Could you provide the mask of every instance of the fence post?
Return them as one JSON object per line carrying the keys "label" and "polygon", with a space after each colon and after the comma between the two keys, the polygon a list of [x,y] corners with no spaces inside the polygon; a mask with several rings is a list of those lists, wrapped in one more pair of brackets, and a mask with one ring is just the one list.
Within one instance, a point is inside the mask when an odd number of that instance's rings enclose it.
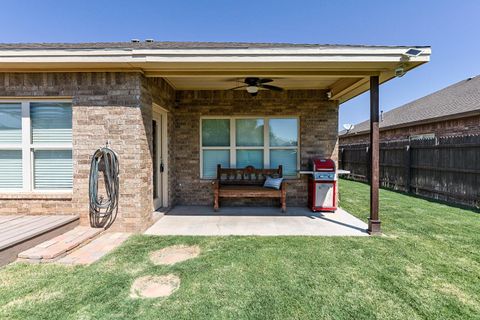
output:
{"label": "fence post", "polygon": [[344,149],[342,146],[340,156],[340,165],[341,165],[340,169],[345,170],[344,159]]}
{"label": "fence post", "polygon": [[366,179],[369,184],[370,184],[371,181],[370,176],[371,169],[370,154],[371,149],[369,145],[367,145],[366,150]]}
{"label": "fence post", "polygon": [[405,173],[405,190],[407,193],[411,193],[411,147],[408,143],[406,146],[405,153],[405,159],[404,163],[405,163],[404,167]]}

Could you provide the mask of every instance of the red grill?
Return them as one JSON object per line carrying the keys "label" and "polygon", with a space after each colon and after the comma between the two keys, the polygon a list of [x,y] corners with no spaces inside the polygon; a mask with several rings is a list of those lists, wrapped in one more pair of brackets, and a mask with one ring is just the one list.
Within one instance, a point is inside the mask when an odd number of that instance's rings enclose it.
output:
{"label": "red grill", "polygon": [[335,163],[333,160],[329,159],[313,158],[310,162],[310,174],[308,188],[309,186],[308,195],[308,205],[312,211],[335,211],[337,208],[336,200],[337,177]]}

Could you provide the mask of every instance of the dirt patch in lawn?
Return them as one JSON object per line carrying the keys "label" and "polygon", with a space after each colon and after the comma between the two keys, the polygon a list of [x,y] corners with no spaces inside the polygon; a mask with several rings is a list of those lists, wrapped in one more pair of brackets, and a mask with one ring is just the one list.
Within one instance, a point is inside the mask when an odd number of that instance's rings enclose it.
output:
{"label": "dirt patch in lawn", "polygon": [[132,285],[130,293],[130,297],[135,298],[151,298],[166,297],[170,295],[177,290],[180,284],[180,278],[172,274],[167,275],[159,276],[147,276],[141,277],[136,279]]}
{"label": "dirt patch in lawn", "polygon": [[197,257],[200,253],[200,248],[197,246],[191,246],[178,245],[174,246],[167,247],[162,249],[151,253],[150,255],[150,259],[154,264],[159,265],[170,265]]}

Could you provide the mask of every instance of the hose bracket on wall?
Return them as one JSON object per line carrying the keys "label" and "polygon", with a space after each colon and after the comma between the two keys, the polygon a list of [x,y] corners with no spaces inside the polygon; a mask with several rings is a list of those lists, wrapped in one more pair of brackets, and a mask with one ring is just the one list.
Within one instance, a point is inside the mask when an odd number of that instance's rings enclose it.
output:
{"label": "hose bracket on wall", "polygon": [[[109,146],[107,141],[106,147],[100,148],[94,152],[91,162],[89,181],[89,209],[90,225],[95,228],[109,228],[116,219],[118,211],[119,187],[119,164],[117,155]],[[100,173],[103,173],[103,183],[101,189],[105,188],[105,193],[99,194],[99,181]]]}

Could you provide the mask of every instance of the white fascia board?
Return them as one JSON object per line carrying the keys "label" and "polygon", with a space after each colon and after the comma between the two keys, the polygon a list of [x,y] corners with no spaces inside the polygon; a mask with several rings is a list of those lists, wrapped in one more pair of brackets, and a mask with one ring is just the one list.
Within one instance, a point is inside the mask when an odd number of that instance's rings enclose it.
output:
{"label": "white fascia board", "polygon": [[[354,47],[352,48],[310,48],[254,49],[173,49],[107,50],[100,49],[76,50],[0,50],[0,63],[52,63],[56,62],[73,63],[124,63],[169,62],[396,62],[401,60],[408,47],[402,48],[370,48]],[[412,62],[428,62],[431,52],[430,47],[424,47],[421,56],[408,58]]]}

